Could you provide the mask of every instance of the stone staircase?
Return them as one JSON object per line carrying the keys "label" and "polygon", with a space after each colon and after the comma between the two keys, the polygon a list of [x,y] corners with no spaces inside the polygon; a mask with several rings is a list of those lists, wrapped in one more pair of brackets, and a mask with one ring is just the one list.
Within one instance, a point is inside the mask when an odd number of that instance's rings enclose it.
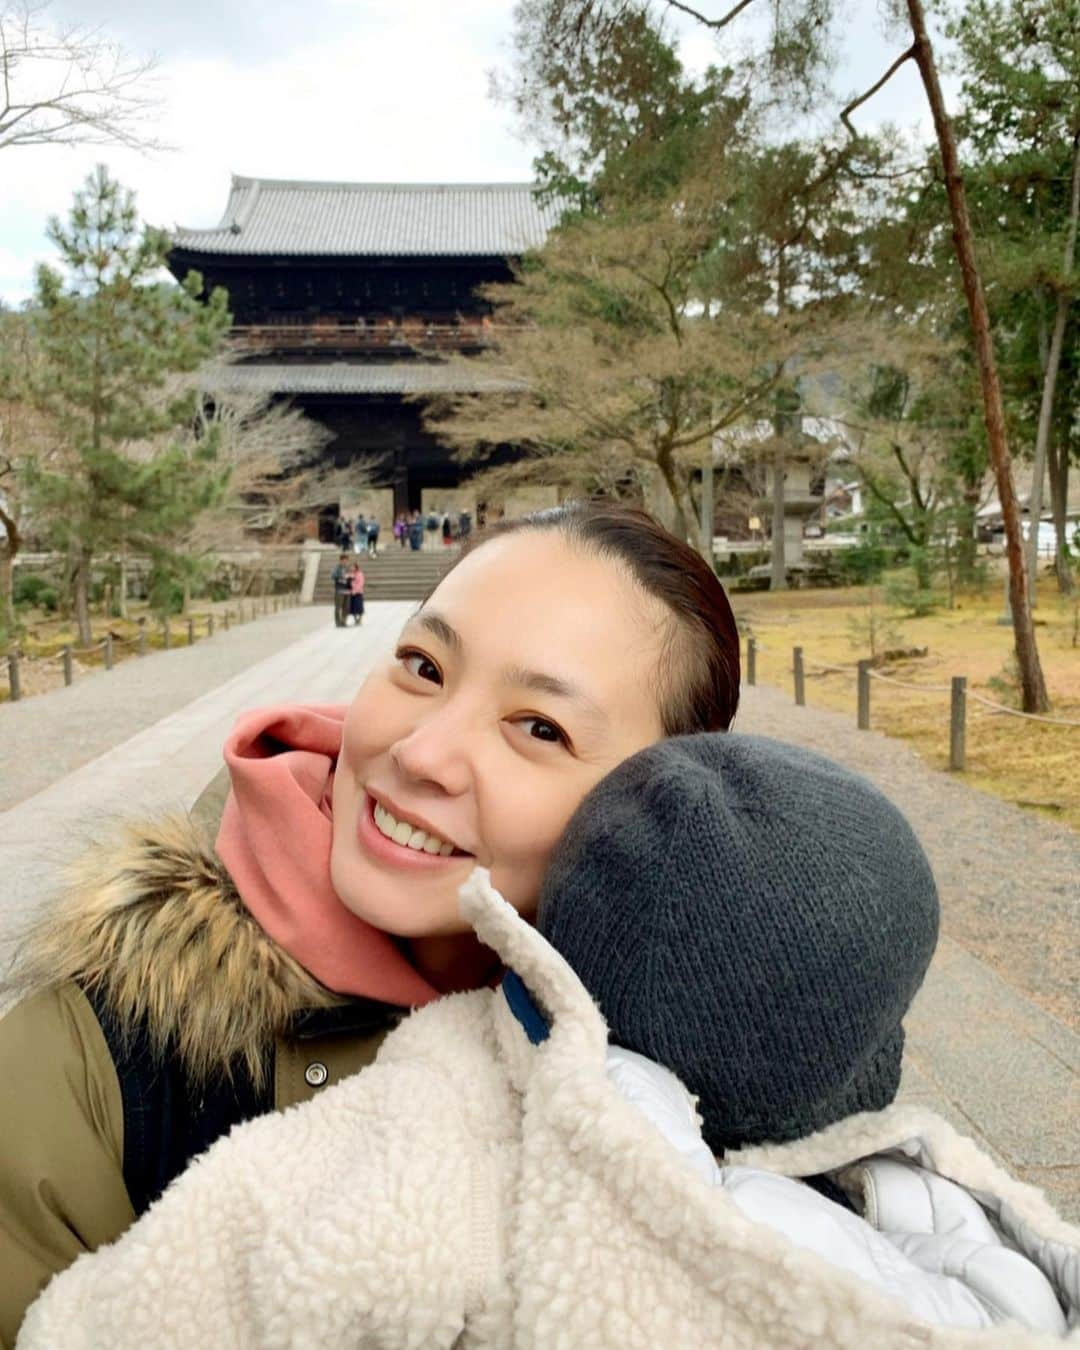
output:
{"label": "stone staircase", "polygon": [[[395,541],[391,540],[392,547],[383,548],[375,558],[357,555],[365,577],[365,595],[368,600],[422,600],[433,589],[458,553],[457,547],[443,549],[441,542],[437,551],[401,549]],[[332,574],[339,557],[338,551],[327,551],[322,554],[313,597],[313,604],[333,604]]]}

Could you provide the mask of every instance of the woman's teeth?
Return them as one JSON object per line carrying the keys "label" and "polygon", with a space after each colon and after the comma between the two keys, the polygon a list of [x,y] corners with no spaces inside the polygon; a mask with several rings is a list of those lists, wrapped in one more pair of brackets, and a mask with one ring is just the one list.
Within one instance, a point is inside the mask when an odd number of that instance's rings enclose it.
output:
{"label": "woman's teeth", "polygon": [[373,813],[375,823],[380,832],[397,844],[416,850],[449,857],[454,851],[454,845],[433,834],[417,828],[404,821],[399,821],[375,801]]}

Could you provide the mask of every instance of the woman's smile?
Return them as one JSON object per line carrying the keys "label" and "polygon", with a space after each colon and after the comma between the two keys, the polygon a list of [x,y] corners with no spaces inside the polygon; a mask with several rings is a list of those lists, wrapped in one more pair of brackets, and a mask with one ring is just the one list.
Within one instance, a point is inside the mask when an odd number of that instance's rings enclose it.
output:
{"label": "woman's smile", "polygon": [[430,828],[396,810],[392,812],[369,792],[365,792],[357,833],[359,845],[372,859],[395,866],[410,868],[439,869],[462,860],[472,860],[472,855],[456,848],[452,841],[447,840]]}

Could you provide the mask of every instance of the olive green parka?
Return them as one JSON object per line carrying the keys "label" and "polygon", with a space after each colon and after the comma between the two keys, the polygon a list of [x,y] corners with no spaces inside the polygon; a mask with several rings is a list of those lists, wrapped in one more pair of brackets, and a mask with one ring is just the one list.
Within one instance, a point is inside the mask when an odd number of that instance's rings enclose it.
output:
{"label": "olive green parka", "polygon": [[327,990],[272,941],[246,910],[210,843],[228,784],[222,774],[188,815],[121,826],[76,863],[59,899],[26,940],[15,971],[16,1004],[0,1021],[0,1350],[10,1350],[27,1307],[49,1279],[79,1255],[116,1239],[193,1156],[242,1119],[301,1102],[368,1064],[402,1011],[374,1001],[344,999]]}

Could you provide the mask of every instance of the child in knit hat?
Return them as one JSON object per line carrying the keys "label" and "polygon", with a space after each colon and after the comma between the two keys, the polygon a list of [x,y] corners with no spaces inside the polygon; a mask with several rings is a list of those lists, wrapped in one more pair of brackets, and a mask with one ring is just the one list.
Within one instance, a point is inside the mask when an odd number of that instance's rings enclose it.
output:
{"label": "child in knit hat", "polygon": [[574,970],[603,1012],[613,1041],[672,1069],[699,1099],[706,1140],[715,1153],[748,1144],[798,1139],[859,1111],[882,1109],[893,1100],[899,1083],[903,1042],[902,1019],[924,976],[938,938],[938,897],[926,856],[901,812],[867,781],[817,754],[765,738],[709,734],[663,741],[623,763],[585,799],[562,838],[542,889],[536,927]]}
{"label": "child in knit hat", "polygon": [[[956,1326],[986,1326],[1006,1309],[1040,1329],[1064,1329],[1051,1285],[1022,1256],[1004,1250],[973,1198],[941,1178],[915,1182],[872,1163],[860,1181],[878,1196],[877,1229],[886,1229],[923,1185],[950,1219],[905,1248],[870,1226],[835,1181],[823,1174],[793,1179],[721,1161],[731,1150],[798,1140],[863,1112],[880,1112],[894,1101],[900,1082],[904,1016],[928,969],[938,936],[939,898],[926,856],[903,814],[866,780],[813,752],[762,737],[705,734],[664,740],[620,765],[585,800],[564,834],[543,885],[536,928],[564,958],[597,1003],[609,1032],[608,1076],[710,1185],[723,1188],[743,1213],[899,1299],[928,1322]],[[537,1030],[535,1006],[510,973],[510,997]],[[966,1262],[969,1281],[950,1278]]]}
{"label": "child in knit hat", "polygon": [[899,1082],[903,1016],[928,966],[938,931],[937,893],[924,854],[900,813],[867,782],[818,756],[760,738],[712,734],[669,739],[627,760],[589,794],[565,832],[544,884],[535,931],[493,889],[481,868],[462,889],[462,912],[508,967],[501,987],[444,998],[409,1017],[384,1043],[374,1065],[301,1107],[248,1122],[210,1148],[114,1246],[80,1259],[53,1282],[29,1312],[16,1350],[215,1346],[548,1347],[762,1346],[762,1350],[1048,1346],[1080,1322],[1080,1234],[930,1112],[890,1106]]}

